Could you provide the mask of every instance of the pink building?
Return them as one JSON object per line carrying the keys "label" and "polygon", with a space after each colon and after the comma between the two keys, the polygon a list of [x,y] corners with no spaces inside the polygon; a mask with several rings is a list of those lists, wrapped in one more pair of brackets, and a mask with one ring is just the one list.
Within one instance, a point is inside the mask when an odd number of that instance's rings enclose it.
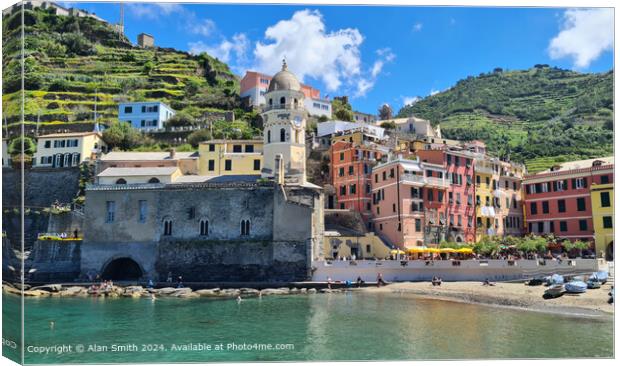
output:
{"label": "pink building", "polygon": [[439,213],[433,207],[441,207],[446,197],[445,192],[448,185],[445,168],[441,165],[429,163],[423,163],[418,160],[413,160],[400,157],[376,166],[372,172],[372,225],[375,233],[393,245],[402,248],[409,248],[429,244],[433,241],[426,228],[429,222],[435,222],[439,220]]}
{"label": "pink building", "polygon": [[[247,71],[245,75],[240,82],[240,96],[243,98],[248,98],[248,102],[250,106],[258,106],[265,105],[266,101],[264,95],[266,93],[273,76],[252,71]],[[305,97],[304,106],[310,115],[320,116],[324,115],[331,119],[331,102],[325,99],[321,99],[321,95],[320,90],[314,88],[308,85],[302,84],[301,89]]]}
{"label": "pink building", "polygon": [[613,157],[564,163],[537,174],[526,176],[523,181],[524,191],[525,210],[528,232],[539,235],[551,233],[560,238],[593,242],[594,238],[593,215],[590,189],[593,184],[608,184],[613,183]]}

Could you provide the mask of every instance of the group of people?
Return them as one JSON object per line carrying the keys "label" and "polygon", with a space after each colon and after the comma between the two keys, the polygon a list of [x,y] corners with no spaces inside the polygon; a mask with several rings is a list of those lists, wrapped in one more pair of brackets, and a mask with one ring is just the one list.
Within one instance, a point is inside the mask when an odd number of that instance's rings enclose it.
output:
{"label": "group of people", "polygon": [[441,286],[442,282],[442,280],[441,278],[437,276],[433,276],[432,281],[431,281],[433,286]]}
{"label": "group of people", "polygon": [[114,285],[112,281],[113,280],[104,280],[97,284],[92,284],[89,289],[89,291],[94,292],[107,292],[111,291]]}

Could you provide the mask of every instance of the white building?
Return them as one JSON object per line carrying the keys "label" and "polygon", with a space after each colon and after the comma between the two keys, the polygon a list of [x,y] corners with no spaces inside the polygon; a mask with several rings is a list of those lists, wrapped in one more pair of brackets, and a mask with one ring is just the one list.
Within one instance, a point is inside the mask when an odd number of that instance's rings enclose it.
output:
{"label": "white building", "polygon": [[101,132],[78,132],[76,133],[61,133],[39,136],[37,142],[37,150],[33,158],[33,165],[37,167],[50,167],[54,168],[69,167],[74,167],[87,160],[94,160],[102,152],[106,151],[106,145],[102,138]]}
{"label": "white building", "polygon": [[423,137],[432,137],[441,138],[441,132],[439,126],[433,128],[430,121],[414,117],[409,117],[405,118],[398,118],[386,120],[380,120],[375,122],[376,126],[380,126],[384,123],[389,123],[393,122],[396,126],[395,131],[402,133],[416,135]]}
{"label": "white building", "polygon": [[142,102],[120,103],[118,117],[119,121],[129,122],[134,128],[145,130],[154,129],[160,129],[164,128],[164,123],[173,116],[175,115],[175,111],[173,110],[163,102],[155,101],[157,102]]}
{"label": "white building", "polygon": [[383,139],[385,136],[385,129],[381,127],[364,123],[359,123],[342,121],[336,120],[338,121],[329,121],[318,123],[317,130],[317,136],[320,137],[336,135],[336,134],[359,130],[378,139]]}

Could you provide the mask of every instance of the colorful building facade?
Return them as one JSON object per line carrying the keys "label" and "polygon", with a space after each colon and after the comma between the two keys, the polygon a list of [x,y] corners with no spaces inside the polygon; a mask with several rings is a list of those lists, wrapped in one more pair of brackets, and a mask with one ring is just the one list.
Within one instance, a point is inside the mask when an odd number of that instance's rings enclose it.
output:
{"label": "colorful building facade", "polygon": [[614,200],[613,183],[599,184],[594,183],[590,188],[592,207],[592,217],[594,233],[594,239],[596,252],[598,256],[606,258],[608,260],[613,260],[614,222]]}
{"label": "colorful building facade", "polygon": [[359,212],[367,225],[370,221],[372,212],[371,202],[372,198],[371,187],[371,183],[372,169],[383,156],[383,152],[376,145],[342,141],[338,141],[331,145],[330,154],[331,159],[330,170],[331,183],[334,188],[336,201],[334,206],[340,209],[349,209]]}
{"label": "colorful building facade", "polygon": [[199,143],[199,150],[198,171],[200,175],[260,175],[261,173],[263,158],[263,140],[211,140]]}
{"label": "colorful building facade", "polygon": [[593,243],[595,239],[595,229],[593,219],[594,210],[599,216],[603,207],[594,208],[592,198],[592,188],[613,184],[613,156],[608,158],[592,159],[565,163],[555,166],[548,170],[524,177],[524,199],[527,228],[527,232],[539,235],[552,233],[557,237],[573,241],[580,240]]}
{"label": "colorful building facade", "polygon": [[37,150],[33,157],[33,165],[37,167],[47,167],[51,168],[74,167],[85,161],[96,159],[98,155],[107,150],[107,146],[102,138],[102,134],[98,132],[80,132],[76,133],[58,133],[39,136],[37,140]]}

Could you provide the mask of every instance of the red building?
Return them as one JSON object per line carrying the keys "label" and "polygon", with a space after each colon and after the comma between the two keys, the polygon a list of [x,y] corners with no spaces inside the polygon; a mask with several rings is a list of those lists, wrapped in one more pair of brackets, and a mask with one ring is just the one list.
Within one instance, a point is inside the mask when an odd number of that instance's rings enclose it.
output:
{"label": "red building", "polygon": [[434,240],[430,242],[437,242],[444,239],[449,241],[474,243],[476,239],[476,215],[474,199],[475,195],[474,178],[474,159],[479,155],[466,150],[445,148],[434,150],[419,150],[415,152],[421,161],[441,166],[445,169],[448,186],[445,199],[438,202],[429,202],[427,209],[432,210],[437,213],[438,221],[432,220],[432,216],[427,219],[427,235]]}
{"label": "red building", "polygon": [[360,212],[366,224],[370,222],[371,208],[371,179],[372,167],[382,158],[383,154],[378,147],[372,144],[357,144],[352,142],[336,141],[330,148],[330,153],[331,159],[330,170],[331,183],[334,188],[336,202],[330,203],[333,207],[341,209],[348,209]]}
{"label": "red building", "polygon": [[591,196],[590,189],[593,184],[606,184],[613,183],[613,157],[607,158],[594,159],[564,163],[534,175],[526,176],[523,180],[525,212],[528,232],[538,235],[552,233],[556,236],[562,238],[592,242],[594,238],[594,233]]}

